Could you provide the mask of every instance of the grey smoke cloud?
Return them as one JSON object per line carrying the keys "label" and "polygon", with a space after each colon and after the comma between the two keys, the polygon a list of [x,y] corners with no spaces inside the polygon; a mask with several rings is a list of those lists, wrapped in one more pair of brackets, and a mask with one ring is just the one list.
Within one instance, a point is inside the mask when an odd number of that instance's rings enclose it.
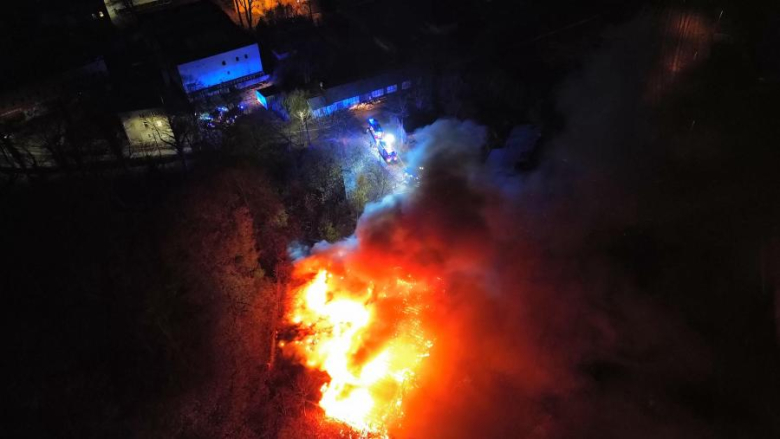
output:
{"label": "grey smoke cloud", "polygon": [[[406,422],[394,432],[399,437],[461,438],[485,437],[572,438],[667,438],[716,437],[716,432],[694,395],[709,393],[713,359],[712,348],[677,309],[647,290],[614,250],[628,234],[657,220],[646,215],[658,208],[658,218],[672,218],[663,212],[679,206],[656,190],[659,171],[675,152],[659,146],[651,102],[645,100],[657,29],[652,16],[643,15],[606,33],[604,45],[591,56],[585,67],[562,86],[557,102],[566,122],[565,129],[548,144],[547,156],[540,169],[519,179],[495,178],[495,167],[481,161],[480,149],[486,140],[485,129],[470,121],[441,120],[414,133],[418,145],[410,159],[412,165],[426,168],[419,189],[411,195],[391,196],[368,206],[360,220],[347,258],[387,267],[400,267],[413,274],[439,273],[446,298],[436,304],[431,317],[438,339],[419,377],[419,388],[409,393]],[[653,251],[653,245],[630,255]]]}

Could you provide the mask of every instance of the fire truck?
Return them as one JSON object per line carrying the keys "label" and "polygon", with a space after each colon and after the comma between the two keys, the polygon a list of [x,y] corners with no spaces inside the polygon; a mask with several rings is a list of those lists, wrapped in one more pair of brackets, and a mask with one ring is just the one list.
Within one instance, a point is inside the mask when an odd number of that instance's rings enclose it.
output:
{"label": "fire truck", "polygon": [[385,135],[385,134],[381,126],[377,120],[373,118],[368,118],[368,128],[367,130],[371,136],[377,148],[380,155],[385,162],[389,164],[398,162],[398,156],[396,151],[392,148],[392,144],[394,141],[394,137],[390,134]]}

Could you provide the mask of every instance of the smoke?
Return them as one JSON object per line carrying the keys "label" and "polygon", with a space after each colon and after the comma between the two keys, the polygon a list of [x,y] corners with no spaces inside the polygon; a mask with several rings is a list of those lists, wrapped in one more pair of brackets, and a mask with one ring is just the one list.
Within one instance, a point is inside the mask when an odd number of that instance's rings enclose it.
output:
{"label": "smoke", "polygon": [[[669,151],[658,147],[651,114],[654,103],[645,100],[653,57],[654,27],[652,17],[642,16],[606,34],[604,46],[593,54],[585,68],[562,86],[558,100],[567,128],[546,146],[548,154],[543,167],[524,179],[497,178],[480,158],[486,137],[485,129],[469,121],[441,120],[414,133],[417,144],[411,165],[424,167],[421,185],[412,195],[390,196],[367,207],[352,242],[316,249],[315,255],[338,258],[352,273],[374,279],[390,278],[400,272],[426,281],[440,293],[429,305],[426,321],[435,343],[418,376],[418,387],[407,394],[404,423],[390,432],[398,437],[464,438],[482,437],[565,438],[573,437],[664,438],[714,437],[711,421],[701,409],[712,375],[712,352],[680,311],[647,291],[641,273],[620,257],[626,236],[647,223],[644,214],[657,210],[659,218],[678,207],[655,192],[660,166],[669,160]],[[649,258],[640,264],[652,266],[653,244],[628,253]],[[658,203],[651,211],[645,204]]]}
{"label": "smoke", "polygon": [[306,257],[310,252],[310,247],[297,241],[294,241],[288,246],[287,251],[288,254],[293,261],[297,261],[302,259]]}
{"label": "smoke", "polygon": [[[382,220],[383,235],[389,235],[387,228],[415,230],[421,237],[419,252],[397,248],[412,264],[420,260],[432,260],[446,281],[447,301],[436,311],[437,344],[421,380],[421,389],[410,398],[407,423],[398,436],[456,438],[487,437],[699,437],[708,431],[695,415],[680,408],[676,398],[664,395],[664,387],[681,382],[696,382],[707,375],[708,352],[674,312],[638,292],[633,280],[608,252],[611,236],[621,234],[636,222],[636,194],[657,159],[649,147],[649,124],[641,98],[650,61],[651,19],[645,15],[609,33],[605,47],[595,53],[585,69],[561,88],[558,107],[566,117],[566,130],[553,140],[546,165],[512,191],[493,183],[507,184],[506,179],[496,179],[476,158],[484,132],[469,122],[441,121],[421,131],[426,168],[425,184],[401,212],[386,212],[394,221]],[[375,213],[365,218],[358,231],[361,242],[379,251],[389,242],[374,239]]]}

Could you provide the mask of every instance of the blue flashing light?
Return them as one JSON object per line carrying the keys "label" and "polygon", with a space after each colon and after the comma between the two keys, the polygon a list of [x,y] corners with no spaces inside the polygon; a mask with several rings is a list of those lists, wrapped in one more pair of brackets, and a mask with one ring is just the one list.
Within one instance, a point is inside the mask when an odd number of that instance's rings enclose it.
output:
{"label": "blue flashing light", "polygon": [[255,90],[256,98],[259,103],[264,107],[268,110],[268,106],[266,98],[261,94],[259,90]]}

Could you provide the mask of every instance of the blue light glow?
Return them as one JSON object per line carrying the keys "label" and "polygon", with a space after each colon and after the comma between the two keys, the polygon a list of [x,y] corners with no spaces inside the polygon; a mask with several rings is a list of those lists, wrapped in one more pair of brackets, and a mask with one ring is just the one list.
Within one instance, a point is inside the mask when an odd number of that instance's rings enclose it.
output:
{"label": "blue light glow", "polygon": [[[262,72],[262,64],[260,59],[259,50],[256,44],[235,49],[179,65],[178,70],[183,84],[187,92],[192,92],[217,85],[253,74]],[[237,57],[238,61],[234,61]]]}
{"label": "blue light glow", "polygon": [[264,107],[267,109],[268,109],[267,101],[265,97],[265,96],[262,95],[259,90],[255,90],[255,93],[257,101]]}

